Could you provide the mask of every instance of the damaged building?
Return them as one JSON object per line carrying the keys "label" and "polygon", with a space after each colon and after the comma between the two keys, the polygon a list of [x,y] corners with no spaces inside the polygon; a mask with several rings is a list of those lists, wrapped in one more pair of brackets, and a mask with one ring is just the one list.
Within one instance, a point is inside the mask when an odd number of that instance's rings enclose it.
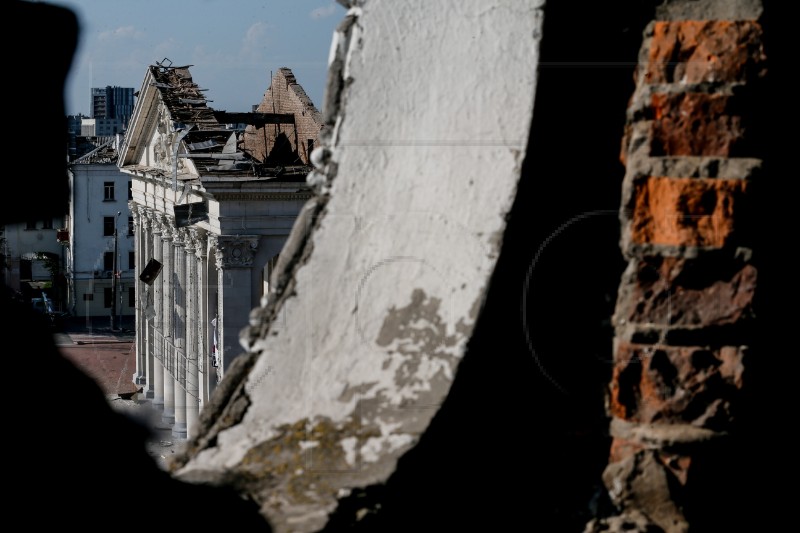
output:
{"label": "damaged building", "polygon": [[244,332],[241,369],[172,470],[183,481],[238,486],[280,533],[352,531],[513,531],[677,533],[768,529],[779,511],[781,484],[764,482],[767,473],[787,459],[776,431],[787,418],[786,373],[775,366],[786,353],[781,286],[791,262],[757,234],[785,228],[787,195],[762,196],[785,168],[779,133],[764,121],[777,107],[785,49],[777,44],[776,22],[786,18],[777,1],[683,0],[617,2],[479,1],[411,4],[366,0],[354,2],[334,35],[324,113],[331,130],[310,182],[316,184],[307,223],[299,224],[274,296],[254,312],[254,324]]}
{"label": "damaged building", "polygon": [[312,193],[304,180],[310,169],[307,148],[315,143],[321,127],[319,113],[286,68],[279,70],[258,109],[280,109],[276,112],[229,112],[211,109],[202,89],[193,80],[189,66],[174,66],[167,59],[147,69],[128,130],[119,151],[118,168],[132,178],[130,207],[135,235],[139,302],[136,315],[137,381],[145,385],[145,394],[163,413],[163,422],[173,425],[173,434],[179,437],[193,436],[200,412],[240,351],[239,332],[248,324],[251,309],[258,306],[269,290],[271,272],[298,213]]}
{"label": "damaged building", "polygon": [[[86,383],[79,417],[62,401],[35,410],[57,416],[51,424],[30,424],[31,410],[10,413],[17,424],[38,430],[30,445],[39,461],[11,479],[31,493],[47,478],[59,495],[47,504],[86,523],[119,517],[107,464],[147,479],[179,512],[159,515],[162,526],[284,532],[533,531],[576,533],[701,533],[786,530],[794,521],[791,482],[793,399],[794,264],[787,252],[793,231],[792,138],[772,122],[788,115],[792,47],[785,46],[791,4],[774,0],[468,1],[401,3],[384,0],[342,0],[350,9],[333,35],[320,138],[315,143],[312,171],[292,184],[307,195],[295,205],[298,214],[276,261],[271,244],[248,239],[269,219],[266,203],[243,215],[246,193],[275,179],[279,168],[263,154],[260,171],[237,182],[230,176],[249,164],[247,127],[236,138],[206,106],[187,69],[157,64],[148,70],[123,165],[133,174],[140,284],[137,351],[152,397],[174,416],[177,433],[189,424],[187,445],[170,462],[169,485],[160,484],[131,430]],[[206,384],[215,315],[240,316],[226,305],[231,292],[241,295],[242,330],[224,329],[224,377],[197,414],[193,394]],[[69,434],[88,417],[116,440],[95,463],[70,460],[84,452],[76,438],[51,446],[51,433]],[[262,154],[271,153],[270,138],[303,157],[302,143],[269,103],[256,112],[268,129]],[[69,491],[79,475],[89,480],[86,491],[113,511],[85,510],[86,492]],[[52,356],[46,384],[69,371]],[[262,221],[241,231],[231,227],[245,219]],[[82,436],[98,434],[91,422]]]}

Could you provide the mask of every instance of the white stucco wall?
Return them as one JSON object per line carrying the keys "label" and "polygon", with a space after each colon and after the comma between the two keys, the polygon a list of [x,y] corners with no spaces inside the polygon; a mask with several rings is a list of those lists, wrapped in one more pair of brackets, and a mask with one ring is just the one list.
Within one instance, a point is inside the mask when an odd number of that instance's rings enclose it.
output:
{"label": "white stucco wall", "polygon": [[[70,167],[72,191],[70,230],[70,253],[72,257],[72,277],[74,284],[75,307],[69,310],[77,316],[102,316],[110,314],[110,309],[104,307],[103,289],[112,285],[111,279],[103,278],[105,252],[114,252],[114,236],[103,236],[104,217],[115,217],[117,212],[121,213],[118,219],[117,234],[118,270],[122,271],[119,287],[123,305],[116,310],[125,316],[134,314],[134,307],[129,306],[128,289],[134,282],[134,269],[129,268],[129,253],[135,250],[134,236],[128,234],[128,219],[130,215],[128,203],[128,183],[132,178],[127,174],[122,173],[114,163],[102,164],[77,164]],[[113,201],[104,201],[104,182],[115,182],[115,196]],[[91,301],[83,299],[83,293],[91,293],[95,296]],[[100,278],[94,274],[99,271]]]}
{"label": "white stucco wall", "polygon": [[[417,441],[447,393],[468,340],[496,259],[525,153],[533,108],[542,1],[395,2],[388,0],[367,0],[349,13],[356,18],[347,35],[335,35],[331,58],[345,60],[346,87],[329,147],[339,170],[324,169],[331,181],[330,199],[312,223],[311,252],[294,272],[290,291],[280,295],[280,328],[253,327],[258,337],[250,351],[258,356],[243,386],[250,403],[240,423],[220,433],[214,446],[199,452],[179,473],[184,476],[240,468],[254,473],[260,466],[274,475],[278,464],[288,473],[265,490],[262,509],[278,531],[313,531],[325,523],[326,513],[335,507],[336,492],[386,479],[397,458]],[[303,502],[290,492],[305,484],[310,488]],[[322,471],[339,474],[325,477],[326,491],[315,481]],[[304,435],[298,443],[286,435],[289,430]]]}

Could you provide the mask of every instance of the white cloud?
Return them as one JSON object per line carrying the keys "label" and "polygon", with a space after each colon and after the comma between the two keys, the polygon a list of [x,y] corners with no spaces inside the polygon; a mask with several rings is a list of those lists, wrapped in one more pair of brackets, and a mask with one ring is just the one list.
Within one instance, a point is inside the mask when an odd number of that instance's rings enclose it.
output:
{"label": "white cloud", "polygon": [[103,41],[115,40],[140,37],[141,33],[136,30],[133,26],[127,26],[121,27],[108,31],[102,32],[98,35],[98,40]]}
{"label": "white cloud", "polygon": [[315,9],[310,12],[310,17],[313,19],[319,19],[326,18],[334,14],[336,9],[336,5],[332,3],[327,6],[319,7]]}
{"label": "white cloud", "polygon": [[242,40],[242,44],[241,51],[243,56],[248,57],[259,57],[267,42],[267,40],[269,25],[264,22],[257,22],[248,28]]}
{"label": "white cloud", "polygon": [[170,38],[154,45],[153,48],[154,57],[148,61],[150,65],[155,61],[161,61],[164,57],[173,58],[173,56],[178,63],[183,63],[186,61],[181,61],[178,57],[180,49],[179,43],[174,38]]}

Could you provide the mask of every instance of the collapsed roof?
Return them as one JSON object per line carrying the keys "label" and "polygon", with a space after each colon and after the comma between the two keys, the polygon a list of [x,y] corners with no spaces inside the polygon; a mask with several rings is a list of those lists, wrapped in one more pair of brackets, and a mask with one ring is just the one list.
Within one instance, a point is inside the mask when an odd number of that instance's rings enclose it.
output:
{"label": "collapsed roof", "polygon": [[[138,97],[131,124],[121,148],[120,167],[132,170],[140,170],[163,176],[170,170],[175,180],[184,182],[197,179],[203,181],[268,179],[303,182],[311,167],[290,152],[277,161],[273,156],[267,161],[260,160],[244,148],[243,136],[246,124],[261,129],[269,125],[294,124],[294,114],[244,112],[232,113],[216,110],[209,106],[204,90],[195,83],[189,70],[192,65],[174,66],[167,58],[150,66]],[[159,134],[170,136],[171,147],[175,154],[169,154],[171,170],[165,165],[142,164],[143,151],[147,149],[152,137]],[[158,110],[159,100],[169,117],[160,117]],[[166,128],[159,122],[168,119]]]}

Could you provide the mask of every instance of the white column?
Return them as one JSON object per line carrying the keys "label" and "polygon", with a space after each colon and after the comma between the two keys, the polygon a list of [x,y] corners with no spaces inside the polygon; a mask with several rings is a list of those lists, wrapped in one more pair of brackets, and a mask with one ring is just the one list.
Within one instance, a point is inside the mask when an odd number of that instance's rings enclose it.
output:
{"label": "white column", "polygon": [[198,344],[197,333],[198,310],[197,297],[200,288],[197,277],[197,263],[196,252],[199,245],[197,240],[198,230],[190,229],[187,233],[185,248],[186,254],[186,344],[186,375],[185,385],[186,395],[185,399],[186,405],[186,435],[190,438],[194,436],[197,430],[199,415],[198,357],[197,348]]}
{"label": "white column", "polygon": [[152,398],[152,395],[148,395],[148,391],[152,386],[154,378],[154,355],[152,350],[153,342],[149,335],[150,326],[153,320],[148,320],[146,314],[148,306],[153,306],[153,285],[149,286],[138,280],[139,276],[146,266],[150,258],[153,258],[153,236],[151,230],[151,223],[146,209],[139,206],[142,244],[137,252],[142,254],[136,258],[137,270],[135,278],[137,305],[142,331],[140,332],[137,324],[137,333],[140,337],[144,348],[143,355],[145,369],[144,390],[146,398]]}
{"label": "white column", "polygon": [[163,326],[165,346],[164,359],[164,407],[161,420],[166,424],[171,425],[175,422],[175,390],[173,378],[175,353],[168,345],[174,345],[173,330],[174,300],[173,285],[174,275],[174,255],[172,243],[175,229],[173,224],[173,220],[169,217],[163,217],[162,241],[163,247],[163,265],[162,269],[163,281]]}
{"label": "white column", "polygon": [[174,380],[174,422],[171,434],[178,438],[186,438],[187,431],[186,418],[186,392],[185,388],[186,370],[186,336],[187,330],[186,323],[187,311],[186,307],[188,290],[189,285],[186,273],[186,257],[185,246],[187,238],[187,233],[185,229],[181,228],[177,230],[173,243],[175,256],[174,307],[173,328],[176,350]]}
{"label": "white column", "polygon": [[222,235],[217,237],[216,258],[219,271],[218,285],[219,299],[221,303],[218,320],[219,353],[219,371],[222,380],[226,369],[231,363],[233,358],[239,355],[242,350],[239,338],[242,329],[248,326],[250,313],[253,307],[252,269],[260,237],[256,235]]}
{"label": "white column", "polygon": [[216,324],[215,328],[216,336],[216,357],[217,361],[216,374],[216,382],[218,383],[223,377],[224,367],[223,363],[224,343],[223,333],[224,329],[224,315],[223,311],[224,307],[223,303],[226,295],[225,287],[226,283],[226,277],[224,257],[222,249],[220,245],[220,236],[216,236],[214,240],[214,249],[217,272],[217,304],[215,309],[216,317]]}
{"label": "white column", "polygon": [[[208,275],[208,288],[206,292],[207,298],[207,324],[208,330],[205,338],[208,346],[206,361],[208,362],[203,383],[206,388],[204,398],[210,398],[218,383],[221,375],[218,365],[219,357],[219,333],[221,326],[220,300],[222,296],[222,290],[219,283],[223,280],[222,264],[217,260],[218,252],[218,236],[209,232],[207,249],[208,259],[205,271]],[[216,358],[217,363],[213,364]]]}
{"label": "white column", "polygon": [[195,230],[196,240],[197,280],[197,322],[196,326],[197,334],[197,347],[198,395],[199,412],[203,409],[209,399],[209,391],[207,377],[209,370],[208,358],[210,353],[208,340],[209,334],[209,292],[214,289],[209,286],[207,254],[208,246],[208,240],[206,232],[200,229]]}
{"label": "white column", "polygon": [[134,252],[136,257],[134,273],[134,283],[137,300],[134,305],[136,369],[132,377],[133,382],[138,385],[145,385],[147,381],[146,354],[146,342],[143,312],[142,306],[138,302],[143,284],[138,279],[141,268],[140,264],[141,258],[144,254],[143,249],[145,241],[144,235],[145,229],[138,210],[136,204],[129,202],[129,210],[132,215],[134,230]]}
{"label": "white column", "polygon": [[156,315],[153,319],[154,338],[152,342],[153,346],[153,380],[152,385],[148,385],[147,398],[152,398],[152,405],[158,409],[164,409],[164,395],[163,338],[164,334],[163,323],[164,310],[163,299],[164,292],[163,287],[164,280],[167,274],[163,267],[163,254],[162,227],[160,217],[151,212],[151,224],[153,239],[153,257],[162,264],[162,271],[152,286],[153,294],[153,303]]}

